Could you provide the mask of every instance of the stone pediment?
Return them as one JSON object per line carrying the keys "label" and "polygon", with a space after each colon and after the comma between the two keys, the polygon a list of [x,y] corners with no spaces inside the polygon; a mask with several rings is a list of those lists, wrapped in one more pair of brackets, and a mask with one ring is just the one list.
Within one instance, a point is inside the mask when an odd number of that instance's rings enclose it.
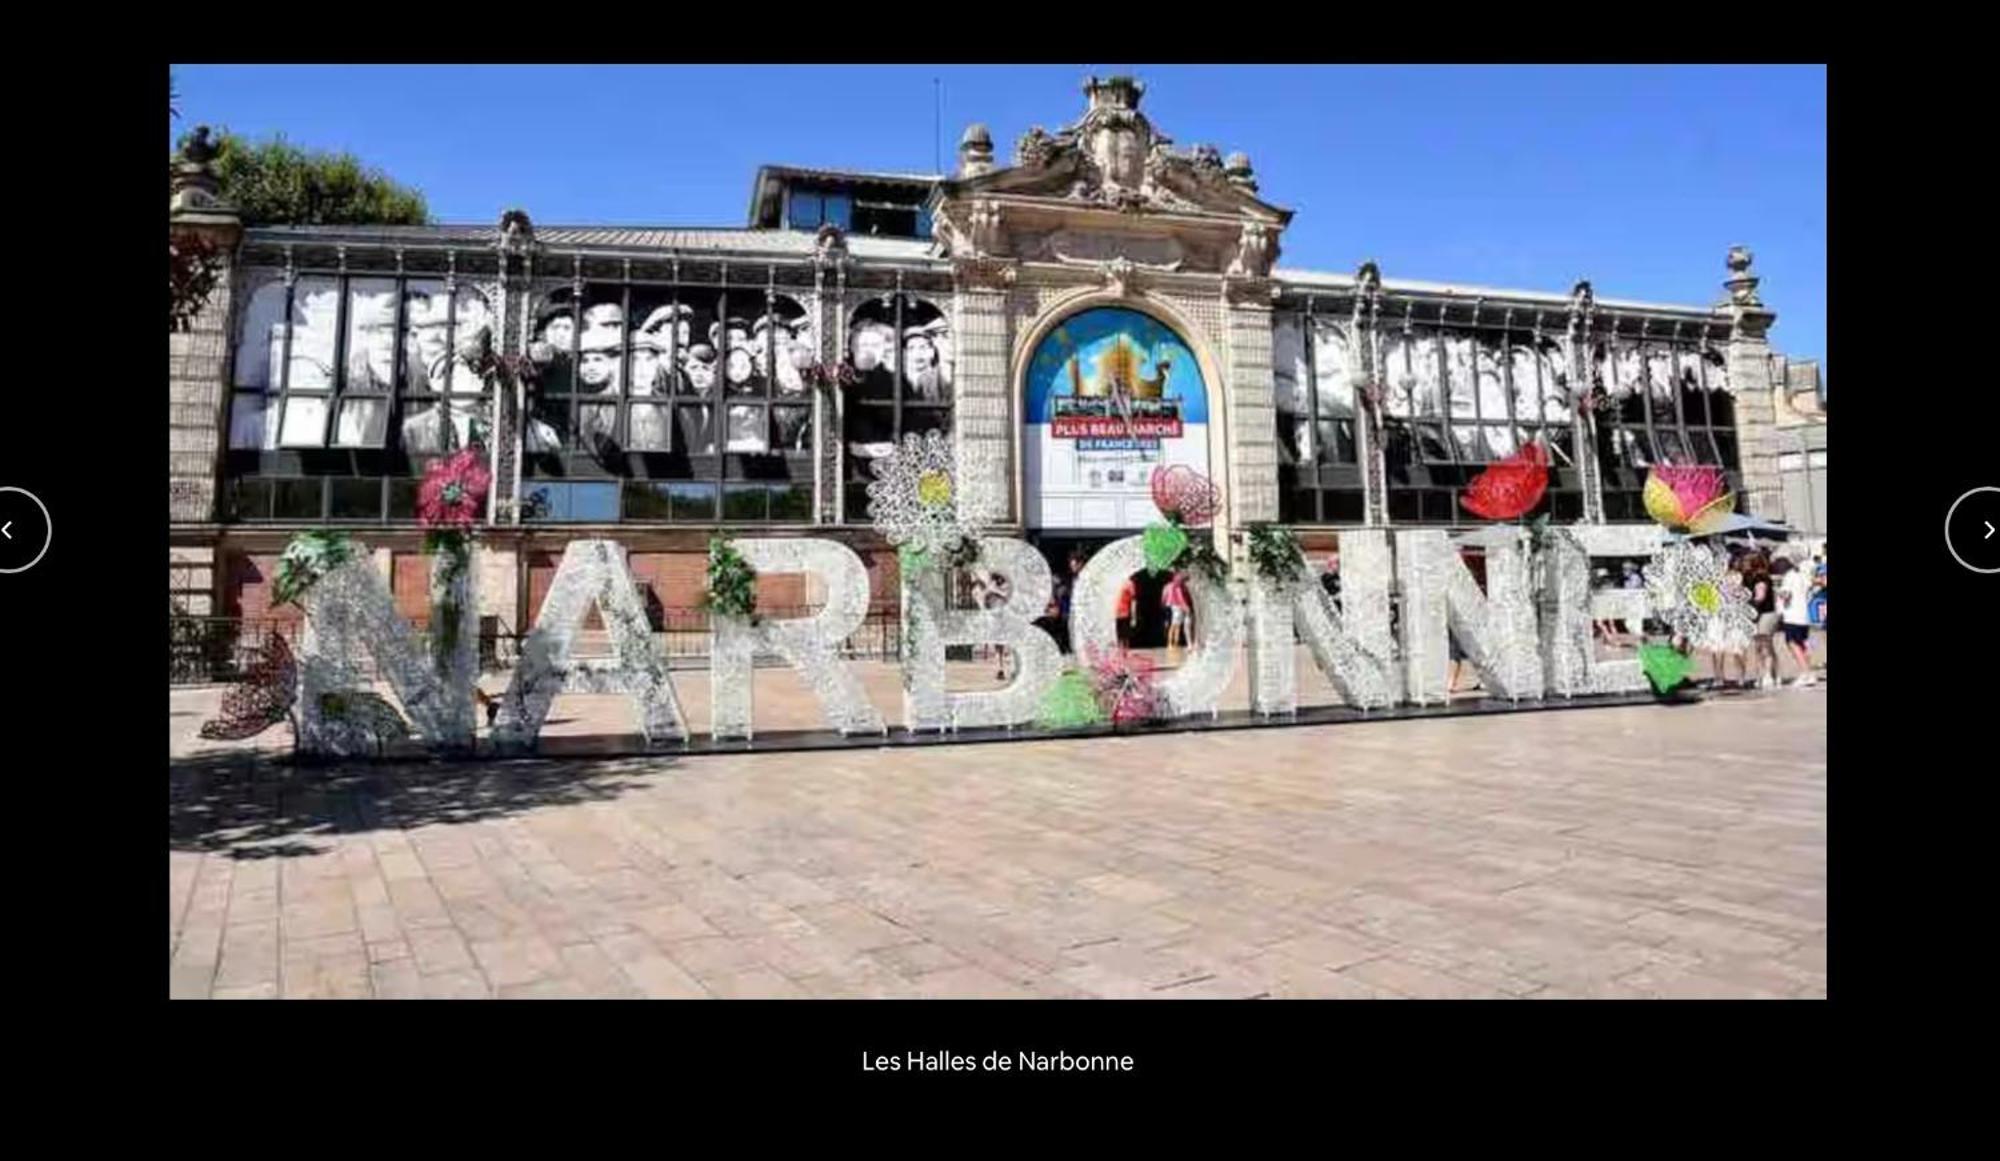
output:
{"label": "stone pediment", "polygon": [[942,256],[1089,265],[1123,260],[1134,268],[1261,277],[1277,258],[1277,239],[1292,213],[1259,199],[1247,159],[1238,154],[1224,160],[1213,146],[1179,150],[1137,110],[1142,87],[1129,78],[1091,79],[1085,87],[1091,103],[1081,120],[1052,135],[1034,127],[1018,142],[1014,165],[997,169],[991,162],[991,144],[982,126],[969,130],[962,145],[959,177],[941,183],[932,206],[935,240]]}

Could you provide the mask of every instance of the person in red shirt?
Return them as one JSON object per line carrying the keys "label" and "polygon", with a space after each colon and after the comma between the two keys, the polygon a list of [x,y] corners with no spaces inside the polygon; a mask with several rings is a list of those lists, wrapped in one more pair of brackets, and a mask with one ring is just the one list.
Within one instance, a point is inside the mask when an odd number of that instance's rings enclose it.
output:
{"label": "person in red shirt", "polygon": [[1117,641],[1121,646],[1130,648],[1137,624],[1138,609],[1136,579],[1127,575],[1119,589],[1115,609]]}
{"label": "person in red shirt", "polygon": [[1177,648],[1186,648],[1190,642],[1189,622],[1191,607],[1191,595],[1188,589],[1185,571],[1174,570],[1162,591],[1162,601],[1168,616],[1166,644],[1170,653]]}

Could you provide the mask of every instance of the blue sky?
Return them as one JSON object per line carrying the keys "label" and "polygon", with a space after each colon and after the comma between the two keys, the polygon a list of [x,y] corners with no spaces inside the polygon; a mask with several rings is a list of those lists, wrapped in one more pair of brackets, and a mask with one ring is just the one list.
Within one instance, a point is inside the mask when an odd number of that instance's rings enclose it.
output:
{"label": "blue sky", "polygon": [[1142,108],[1179,145],[1205,142],[1250,155],[1265,199],[1298,212],[1282,240],[1281,266],[1343,271],[1374,257],[1388,277],[1559,291],[1588,276],[1600,296],[1705,305],[1720,299],[1726,248],[1739,242],[1753,248],[1764,300],[1779,314],[1772,345],[1795,356],[1825,356],[1826,86],[1823,66],[1294,67],[1083,64],[1047,66],[175,66],[183,129],[202,122],[258,137],[280,132],[301,146],[347,150],[422,191],[439,221],[486,223],[517,204],[540,224],[743,225],[755,166],[767,162],[932,173],[935,154],[933,77],[942,82],[942,156],[948,168],[965,125],[985,121],[1005,163],[1016,137],[1034,123],[1053,130],[1080,114],[1085,75],[1134,72],[1148,85]]}

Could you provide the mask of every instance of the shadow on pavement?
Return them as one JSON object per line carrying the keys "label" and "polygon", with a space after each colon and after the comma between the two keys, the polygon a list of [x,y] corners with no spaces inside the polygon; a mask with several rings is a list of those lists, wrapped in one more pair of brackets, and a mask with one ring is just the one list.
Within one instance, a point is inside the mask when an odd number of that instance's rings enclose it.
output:
{"label": "shadow on pavement", "polygon": [[298,766],[233,754],[197,757],[170,764],[170,849],[224,854],[235,859],[300,857],[327,849],[310,839],[382,829],[476,822],[509,816],[544,807],[610,800],[644,784],[637,776],[657,775],[673,763],[659,754],[627,759],[533,760],[486,764],[443,763]]}

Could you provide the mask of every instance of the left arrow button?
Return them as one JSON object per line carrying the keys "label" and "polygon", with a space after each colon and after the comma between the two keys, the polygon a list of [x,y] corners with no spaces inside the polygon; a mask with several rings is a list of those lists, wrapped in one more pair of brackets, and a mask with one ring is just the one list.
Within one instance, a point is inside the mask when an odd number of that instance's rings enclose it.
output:
{"label": "left arrow button", "polygon": [[27,490],[12,486],[0,486],[0,575],[22,572],[38,563],[46,553],[51,541],[51,522],[47,508],[39,498]]}

